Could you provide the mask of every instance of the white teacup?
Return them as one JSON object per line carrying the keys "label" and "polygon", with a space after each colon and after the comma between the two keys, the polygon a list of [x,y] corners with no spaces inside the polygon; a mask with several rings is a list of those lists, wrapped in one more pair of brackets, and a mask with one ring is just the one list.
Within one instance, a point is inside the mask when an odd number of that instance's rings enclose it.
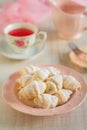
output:
{"label": "white teacup", "polygon": [[26,23],[15,23],[11,24],[5,27],[4,31],[5,37],[6,42],[7,42],[14,51],[16,53],[24,53],[29,50],[29,48],[33,45],[38,43],[39,42],[44,42],[47,38],[47,33],[42,31],[38,32],[38,30],[37,26],[32,24]]}

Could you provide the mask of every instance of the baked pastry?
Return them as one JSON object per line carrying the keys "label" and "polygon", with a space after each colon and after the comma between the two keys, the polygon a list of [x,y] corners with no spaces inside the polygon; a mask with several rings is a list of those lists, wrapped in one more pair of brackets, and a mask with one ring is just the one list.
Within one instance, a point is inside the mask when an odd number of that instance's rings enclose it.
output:
{"label": "baked pastry", "polygon": [[34,103],[40,108],[52,108],[56,107],[56,106],[58,103],[58,98],[55,96],[48,94],[40,94],[42,95],[38,95],[35,99],[34,97]]}
{"label": "baked pastry", "polygon": [[58,74],[56,75],[51,77],[47,79],[47,81],[51,81],[51,82],[55,83],[55,84],[57,88],[57,90],[61,89],[63,84],[63,80],[62,75]]}
{"label": "baked pastry", "polygon": [[30,75],[35,74],[33,73],[40,69],[39,67],[31,65],[25,67],[19,71],[20,75],[29,74]]}
{"label": "baked pastry", "polygon": [[80,82],[76,80],[73,76],[68,76],[64,78],[63,84],[63,88],[68,89],[74,91],[75,91],[81,88],[81,86]]}
{"label": "baked pastry", "polygon": [[20,89],[26,86],[27,85],[33,80],[31,75],[25,74],[27,75],[22,75],[20,78],[16,79],[16,84],[18,87],[18,89]]}
{"label": "baked pastry", "polygon": [[41,69],[35,72],[33,77],[34,77],[35,80],[39,80],[43,81],[47,79],[49,75],[49,71],[46,69]]}
{"label": "baked pastry", "polygon": [[62,105],[63,104],[69,100],[70,96],[72,93],[72,91],[71,90],[61,89],[54,95],[57,97],[58,97],[58,105]]}
{"label": "baked pastry", "polygon": [[20,100],[21,98],[28,99],[32,99],[40,94],[44,93],[46,88],[46,84],[41,81],[32,81],[30,84],[21,89],[18,93]]}
{"label": "baked pastry", "polygon": [[35,108],[37,108],[36,104],[34,103],[34,99],[23,99],[22,97],[21,101],[28,106]]}
{"label": "baked pastry", "polygon": [[57,92],[57,88],[55,83],[51,81],[47,81],[46,84],[46,93],[51,94],[55,94]]}
{"label": "baked pastry", "polygon": [[49,76],[53,76],[61,73],[60,72],[60,71],[54,67],[50,66],[52,67],[48,67],[47,69],[50,73],[49,72]]}
{"label": "baked pastry", "polygon": [[73,76],[60,73],[61,72],[54,67],[52,67],[40,68],[32,65],[28,65],[30,66],[24,68],[19,71],[20,76],[16,81],[16,87],[17,93],[19,98],[23,103],[32,107],[39,108],[53,108],[59,105],[62,105],[67,102],[70,98],[72,94],[75,91],[81,87],[81,86],[80,82],[76,80]]}

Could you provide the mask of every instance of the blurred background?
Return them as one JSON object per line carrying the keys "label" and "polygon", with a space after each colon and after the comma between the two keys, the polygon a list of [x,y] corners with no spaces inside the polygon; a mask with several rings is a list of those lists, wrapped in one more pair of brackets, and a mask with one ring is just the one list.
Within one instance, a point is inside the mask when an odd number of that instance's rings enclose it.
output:
{"label": "blurred background", "polygon": [[[55,30],[55,28],[52,22],[52,20],[51,20],[51,13],[48,12],[52,12],[50,10],[52,9],[48,8],[49,6],[46,7],[48,11],[46,11],[46,13],[45,12],[43,16],[42,15],[40,15],[42,18],[41,18],[41,21],[39,22],[36,21],[36,23],[35,23],[35,21],[34,22],[35,24],[37,24],[38,27],[41,29],[48,31],[52,30],[52,31]],[[23,1],[23,0],[4,0],[2,1],[2,0],[0,0],[0,6],[1,8],[5,8],[3,6],[6,6],[6,3],[9,3],[9,2],[18,2],[18,1],[20,2],[20,1]],[[33,4],[33,2],[37,1],[37,0],[34,1],[34,0],[33,1],[31,0]],[[40,2],[45,0],[40,0]],[[31,17],[33,17],[31,13]],[[52,0],[52,1],[55,1],[55,0]],[[42,10],[39,8],[39,10]],[[1,21],[3,23],[3,21]],[[27,0],[24,0],[27,1]],[[4,12],[7,13],[7,12]],[[3,17],[3,15],[2,16]],[[42,7],[41,7],[42,8]],[[33,11],[32,11],[33,12]],[[36,13],[36,12],[35,13]],[[2,13],[1,13],[2,14]],[[34,13],[33,13],[34,14]],[[47,13],[48,13],[48,14]],[[33,18],[34,19],[34,18]]]}

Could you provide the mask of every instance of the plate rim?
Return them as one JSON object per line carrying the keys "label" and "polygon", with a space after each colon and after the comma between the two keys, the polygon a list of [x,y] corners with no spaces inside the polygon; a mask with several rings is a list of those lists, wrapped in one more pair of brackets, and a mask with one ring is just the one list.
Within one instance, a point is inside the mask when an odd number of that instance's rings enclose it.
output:
{"label": "plate rim", "polygon": [[[87,69],[87,65],[83,65],[81,64],[86,63],[84,61],[80,60],[78,56],[72,51],[70,51],[69,56],[70,60],[75,66],[80,67],[86,69]],[[75,58],[79,60],[79,63],[76,62],[76,60],[74,60],[73,56],[72,58],[73,54]]]}
{"label": "plate rim", "polygon": [[[14,102],[12,105],[12,103],[8,101],[8,98],[7,100],[5,93],[6,95],[5,91],[6,85],[10,78],[16,74],[18,74],[18,71],[14,72],[8,76],[8,77],[4,83],[2,87],[2,95],[5,101],[9,106],[18,111],[29,115],[38,116],[49,116],[63,114],[67,113],[75,109],[84,102],[87,96],[87,86],[83,78],[80,73],[68,67],[61,65],[46,64],[42,65],[37,65],[40,67],[45,67],[52,66],[58,68],[56,69],[61,68],[68,70],[70,73],[72,72],[76,74],[81,81],[80,83],[82,84],[83,82],[84,87],[85,88],[82,87],[81,88],[83,88],[82,90],[83,90],[85,89],[83,97],[79,97],[82,98],[79,100],[81,101],[77,100],[76,104],[71,105],[73,104],[71,104],[72,103],[74,99],[72,99],[76,97],[78,99],[78,96],[76,91],[76,95],[71,98],[70,101],[72,101],[72,102],[70,103],[69,101],[63,105],[56,107],[57,108],[45,109],[33,108],[28,106],[24,104],[19,100],[17,99],[20,103],[20,104],[24,106],[24,108],[26,107],[27,112],[26,110],[25,112],[25,109],[21,109],[21,110],[16,106],[14,106]],[[66,110],[68,111],[64,111],[64,110],[64,106],[65,108],[69,107],[71,109],[65,109]],[[61,111],[62,108],[62,113]],[[40,114],[39,112],[40,110]]]}

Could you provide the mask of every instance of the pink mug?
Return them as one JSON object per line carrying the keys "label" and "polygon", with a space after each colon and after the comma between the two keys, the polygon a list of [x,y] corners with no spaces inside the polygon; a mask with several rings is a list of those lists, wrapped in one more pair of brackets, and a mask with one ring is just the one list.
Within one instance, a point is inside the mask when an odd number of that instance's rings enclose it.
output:
{"label": "pink mug", "polygon": [[62,1],[55,5],[52,13],[52,19],[58,33],[58,35],[60,38],[67,39],[79,38],[81,36],[82,32],[87,26],[87,19],[86,15],[87,15],[86,11],[86,7],[77,3],[73,2],[69,0],[64,0],[66,1]]}

